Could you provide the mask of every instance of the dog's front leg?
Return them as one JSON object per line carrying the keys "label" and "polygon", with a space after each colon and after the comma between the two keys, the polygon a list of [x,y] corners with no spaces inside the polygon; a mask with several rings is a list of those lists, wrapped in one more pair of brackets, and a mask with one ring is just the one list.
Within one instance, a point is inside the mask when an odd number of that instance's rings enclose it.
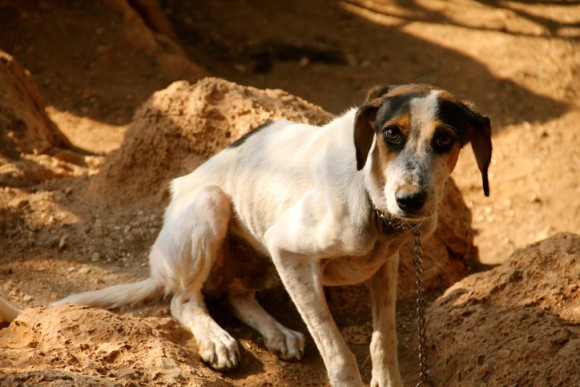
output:
{"label": "dog's front leg", "polygon": [[274,249],[272,256],[282,281],[308,328],[322,356],[332,386],[339,387],[363,386],[354,355],[349,349],[333,319],[325,299],[321,278],[321,267],[320,262],[311,258]]}
{"label": "dog's front leg", "polygon": [[370,348],[372,363],[372,374],[371,387],[384,386],[403,386],[398,364],[397,351],[396,318],[396,296],[399,254],[397,253],[388,259],[378,271],[369,279],[370,291],[372,303],[373,331]]}

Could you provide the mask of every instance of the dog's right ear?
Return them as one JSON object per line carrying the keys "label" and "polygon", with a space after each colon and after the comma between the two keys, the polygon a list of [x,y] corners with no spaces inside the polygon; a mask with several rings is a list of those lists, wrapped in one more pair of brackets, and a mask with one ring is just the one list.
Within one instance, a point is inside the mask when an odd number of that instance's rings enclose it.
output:
{"label": "dog's right ear", "polygon": [[357,168],[358,171],[362,170],[366,162],[373,140],[375,133],[375,129],[374,127],[378,106],[367,103],[358,109],[355,116],[354,135],[354,142],[356,154]]}
{"label": "dog's right ear", "polygon": [[383,100],[383,96],[398,86],[375,86],[368,91],[365,103],[357,110],[355,119],[354,132],[354,141],[356,153],[357,170],[362,170],[366,162],[373,140],[375,134],[375,130],[374,126],[377,112]]}

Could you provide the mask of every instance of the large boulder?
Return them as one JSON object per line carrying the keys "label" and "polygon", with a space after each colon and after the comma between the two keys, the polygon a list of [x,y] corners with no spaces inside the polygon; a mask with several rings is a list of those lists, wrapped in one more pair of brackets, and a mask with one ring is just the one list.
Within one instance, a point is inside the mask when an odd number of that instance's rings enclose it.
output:
{"label": "large boulder", "polygon": [[451,287],[427,311],[429,351],[428,357],[432,363],[432,381],[441,386],[516,385],[538,385],[565,386],[580,385],[580,235],[561,233],[515,252],[506,263],[490,271],[472,275]]}
{"label": "large boulder", "polygon": [[165,89],[155,93],[137,110],[126,134],[122,147],[108,158],[92,184],[92,190],[97,197],[122,201],[126,203],[164,203],[169,180],[187,173],[239,137],[261,124],[270,120],[285,118],[299,122],[320,124],[329,120],[332,116],[318,107],[281,90],[261,90],[251,87],[244,87],[217,78],[205,78],[192,85],[186,81],[175,82]]}
{"label": "large boulder", "polygon": [[[167,202],[167,188],[169,180],[187,173],[240,136],[268,121],[284,118],[299,122],[319,125],[329,121],[333,116],[321,108],[281,90],[263,90],[242,86],[216,78],[206,78],[194,84],[183,81],[175,82],[166,89],[156,92],[137,110],[121,148],[110,155],[98,175],[93,179],[91,189],[96,198],[110,203],[135,204],[160,206]],[[424,242],[425,281],[427,288],[443,288],[464,277],[467,273],[466,262],[474,256],[471,214],[454,182],[450,180],[447,186],[447,194],[441,209],[439,226],[434,236]],[[412,247],[410,243],[403,248],[401,263],[400,297],[407,297],[413,294],[415,287]]]}

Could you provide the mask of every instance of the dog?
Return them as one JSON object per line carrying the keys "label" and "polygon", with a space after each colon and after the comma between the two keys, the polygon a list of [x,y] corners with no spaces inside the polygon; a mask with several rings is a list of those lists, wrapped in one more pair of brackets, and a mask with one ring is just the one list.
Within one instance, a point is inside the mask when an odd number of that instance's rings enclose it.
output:
{"label": "dog", "polygon": [[[246,134],[189,174],[171,181],[171,201],[165,212],[163,226],[150,252],[150,278],[141,281],[68,296],[54,304],[71,303],[110,308],[140,301],[163,292],[171,295],[170,312],[181,324],[190,329],[198,344],[200,358],[216,370],[226,370],[238,367],[240,356],[236,340],[211,318],[204,301],[204,294],[226,294],[234,316],[262,334],[267,348],[285,361],[298,361],[304,355],[305,335],[282,326],[260,306],[255,297],[255,291],[282,283],[305,323],[323,359],[331,386],[361,386],[362,382],[356,361],[335,323],[326,302],[323,287],[367,283],[370,289],[373,323],[370,351],[372,363],[372,386],[401,386],[402,381],[398,366],[395,312],[399,249],[415,229],[425,238],[434,231],[446,181],[456,165],[461,148],[470,142],[482,177],[484,195],[489,196],[488,170],[492,152],[490,119],[450,93],[429,85],[413,84],[372,88],[362,106],[352,109],[320,127],[283,120],[267,123]],[[11,310],[0,306],[0,315],[9,316]]]}

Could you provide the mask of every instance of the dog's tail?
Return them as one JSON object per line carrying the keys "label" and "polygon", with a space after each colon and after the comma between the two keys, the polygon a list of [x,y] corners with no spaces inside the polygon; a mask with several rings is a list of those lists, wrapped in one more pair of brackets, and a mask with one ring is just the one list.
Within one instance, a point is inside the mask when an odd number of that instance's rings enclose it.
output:
{"label": "dog's tail", "polygon": [[0,322],[11,322],[20,314],[21,310],[13,306],[4,299],[5,298],[0,297]]}
{"label": "dog's tail", "polygon": [[99,290],[73,294],[66,297],[51,304],[52,305],[73,304],[77,304],[95,307],[108,308],[112,308],[124,305],[137,303],[153,297],[161,293],[165,287],[162,284],[153,278],[148,279],[136,282],[126,284],[122,284],[113,286]]}

